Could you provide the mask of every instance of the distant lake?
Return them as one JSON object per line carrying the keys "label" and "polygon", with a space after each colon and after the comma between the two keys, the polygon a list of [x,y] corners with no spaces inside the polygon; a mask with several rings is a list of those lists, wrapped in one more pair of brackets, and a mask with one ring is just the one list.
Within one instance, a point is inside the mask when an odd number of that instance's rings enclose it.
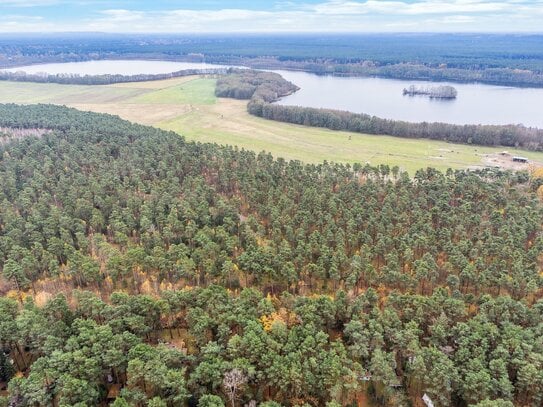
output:
{"label": "distant lake", "polygon": [[217,69],[225,66],[202,63],[175,62],[167,61],[136,60],[100,60],[96,61],[43,64],[16,67],[3,70],[12,72],[23,71],[30,74],[44,73],[53,74],[68,74],[91,75],[116,74],[128,75],[149,74],[161,74],[190,69]]}
{"label": "distant lake", "polygon": [[[368,114],[384,118],[416,122],[441,122],[457,124],[523,124],[529,127],[543,127],[543,88],[521,88],[476,84],[461,84],[442,82],[432,82],[410,81],[375,78],[346,78],[330,76],[321,76],[303,72],[275,71],[301,88],[298,92],[277,102],[284,105],[297,105],[311,107],[336,109]],[[458,97],[454,100],[439,100],[421,96],[403,96],[402,90],[412,84],[423,86],[451,85],[457,89]]]}
{"label": "distant lake", "polygon": [[[543,128],[543,89],[506,87],[478,84],[460,84],[441,82],[432,82],[410,81],[375,78],[346,78],[330,76],[320,76],[304,72],[282,71],[275,71],[301,88],[298,92],[279,101],[280,104],[336,109],[369,114],[384,118],[417,122],[441,122],[459,124],[521,124],[528,126]],[[65,73],[85,75],[114,74],[132,75],[141,74],[162,74],[187,69],[209,69],[225,67],[220,65],[201,63],[141,60],[100,60],[83,62],[43,64],[11,68],[6,70],[13,71],[24,71],[28,73],[45,73],[54,74]],[[423,86],[452,85],[458,90],[458,97],[454,100],[438,100],[420,96],[403,96],[402,90],[412,84]]]}

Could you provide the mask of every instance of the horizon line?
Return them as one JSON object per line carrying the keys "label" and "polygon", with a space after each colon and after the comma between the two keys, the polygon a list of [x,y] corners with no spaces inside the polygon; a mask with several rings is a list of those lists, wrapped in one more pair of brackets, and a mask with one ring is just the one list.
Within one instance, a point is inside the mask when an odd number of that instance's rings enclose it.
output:
{"label": "horizon line", "polygon": [[206,31],[152,32],[134,32],[126,31],[122,32],[106,31],[8,31],[0,31],[0,35],[41,35],[78,34],[96,34],[119,35],[233,35],[301,35],[305,34],[326,35],[351,34],[360,35],[376,34],[389,35],[441,35],[445,34],[454,35],[531,35],[543,35],[543,30],[539,31],[315,31],[309,30],[307,31],[226,31],[222,32],[218,31]]}

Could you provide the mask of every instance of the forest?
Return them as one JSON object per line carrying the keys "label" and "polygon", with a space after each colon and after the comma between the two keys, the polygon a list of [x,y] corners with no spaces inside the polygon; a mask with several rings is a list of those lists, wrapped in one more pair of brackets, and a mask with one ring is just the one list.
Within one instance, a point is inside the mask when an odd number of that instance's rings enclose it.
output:
{"label": "forest", "polygon": [[237,406],[355,406],[364,394],[381,406],[420,406],[424,394],[438,407],[539,407],[543,401],[543,236],[541,231],[543,180],[535,173],[484,170],[439,172],[428,167],[411,177],[396,167],[330,163],[306,164],[230,147],[187,142],[177,134],[126,122],[116,117],[49,105],[0,105],[0,293],[0,389],[0,406]]}
{"label": "forest", "polygon": [[406,34],[289,34],[197,35],[73,33],[69,34],[21,35],[0,34],[0,67],[9,67],[48,62],[68,62],[101,59],[155,59],[181,61],[192,61],[245,66],[257,69],[284,69],[303,70],[311,73],[349,76],[375,76],[399,79],[466,82],[478,82],[503,85],[539,87],[543,86],[543,36],[539,34],[438,34],[434,33]]}
{"label": "forest", "polygon": [[282,76],[276,73],[246,69],[228,69],[226,75],[219,77],[216,84],[215,95],[219,97],[247,100],[253,99],[267,103],[272,103],[299,90],[299,87],[290,82],[286,81]]}

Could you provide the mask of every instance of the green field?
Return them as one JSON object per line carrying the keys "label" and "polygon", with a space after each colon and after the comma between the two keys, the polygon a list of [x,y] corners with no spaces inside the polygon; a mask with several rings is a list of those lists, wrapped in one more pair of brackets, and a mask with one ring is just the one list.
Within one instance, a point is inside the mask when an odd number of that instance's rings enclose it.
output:
{"label": "green field", "polygon": [[[274,156],[311,162],[333,161],[350,163],[359,162],[363,163],[396,165],[411,173],[422,167],[449,168],[472,168],[487,165],[510,165],[506,162],[495,163],[491,162],[503,148],[495,148],[453,144],[428,140],[416,140],[334,131],[269,121],[249,115],[246,111],[246,101],[226,99],[217,99],[214,95],[215,80],[210,78],[186,77],[154,82],[129,83],[103,86],[90,86],[0,82],[0,103],[51,103],[71,106],[79,109],[116,114],[128,120],[178,132],[189,140],[234,145],[259,152],[264,151],[271,152]],[[509,150],[510,154],[523,155],[537,162],[543,162],[543,153]]]}

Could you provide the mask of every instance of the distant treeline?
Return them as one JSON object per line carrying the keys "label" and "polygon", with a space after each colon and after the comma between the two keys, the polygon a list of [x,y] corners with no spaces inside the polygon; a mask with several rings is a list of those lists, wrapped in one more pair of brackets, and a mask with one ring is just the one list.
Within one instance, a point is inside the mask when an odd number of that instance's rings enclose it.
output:
{"label": "distant treeline", "polygon": [[90,34],[28,35],[24,36],[9,34],[0,35],[0,67],[11,67],[37,63],[68,62],[107,59],[144,59],[201,62],[247,66],[254,69],[290,69],[322,74],[345,76],[375,76],[394,79],[469,82],[532,87],[543,87],[543,35],[477,34],[391,34],[281,35],[201,35],[197,36],[175,35],[123,35],[94,33]]}
{"label": "distant treeline", "polygon": [[278,99],[296,91],[298,87],[287,81],[279,75],[274,73],[245,70],[229,70],[230,74],[219,79],[215,92],[217,96],[241,99],[250,99],[247,107],[250,114],[272,120],[308,126],[370,134],[385,135],[407,138],[424,138],[451,142],[493,146],[521,147],[525,149],[541,151],[543,147],[543,129],[529,128],[519,125],[460,125],[441,123],[414,123],[396,120],[385,119],[369,115],[335,110],[273,104]]}
{"label": "distant treeline", "polygon": [[243,69],[229,69],[226,75],[219,78],[217,82],[215,92],[216,96],[245,100],[253,99],[265,103],[272,103],[280,98],[292,94],[300,88],[286,80],[280,75],[276,73]]}
{"label": "distant treeline", "polygon": [[362,61],[372,61],[382,66],[411,62],[431,66],[446,64],[448,68],[460,68],[468,70],[491,68],[507,68],[543,72],[543,34],[438,34],[434,33],[346,34],[229,34],[172,35],[168,34],[113,34],[95,33],[41,34],[0,34],[0,66],[13,66],[36,63],[98,59],[140,58],[151,59],[172,59],[189,58],[195,61],[219,62],[229,58],[263,58],[267,56],[285,61],[310,61],[320,59],[346,64]]}
{"label": "distant treeline", "polygon": [[327,75],[353,77],[376,77],[405,80],[444,81],[463,83],[481,83],[507,86],[530,87],[543,87],[543,72],[503,67],[487,67],[474,69],[464,68],[454,68],[444,64],[435,66],[421,63],[407,62],[384,64],[375,61],[365,60],[347,62],[325,59],[299,60],[268,57],[243,58],[237,57],[224,57],[214,59],[206,58],[207,62],[227,64],[237,64],[247,66],[253,69],[277,69],[301,71],[322,75]]}
{"label": "distant treeline", "polygon": [[0,71],[0,80],[43,83],[52,83],[78,85],[105,85],[119,83],[161,80],[194,75],[207,75],[226,74],[226,68],[218,68],[216,69],[186,69],[170,73],[158,74],[145,74],[129,75],[115,74],[93,75],[65,74],[49,74],[43,73],[35,74],[31,74],[21,71],[14,72]]}

